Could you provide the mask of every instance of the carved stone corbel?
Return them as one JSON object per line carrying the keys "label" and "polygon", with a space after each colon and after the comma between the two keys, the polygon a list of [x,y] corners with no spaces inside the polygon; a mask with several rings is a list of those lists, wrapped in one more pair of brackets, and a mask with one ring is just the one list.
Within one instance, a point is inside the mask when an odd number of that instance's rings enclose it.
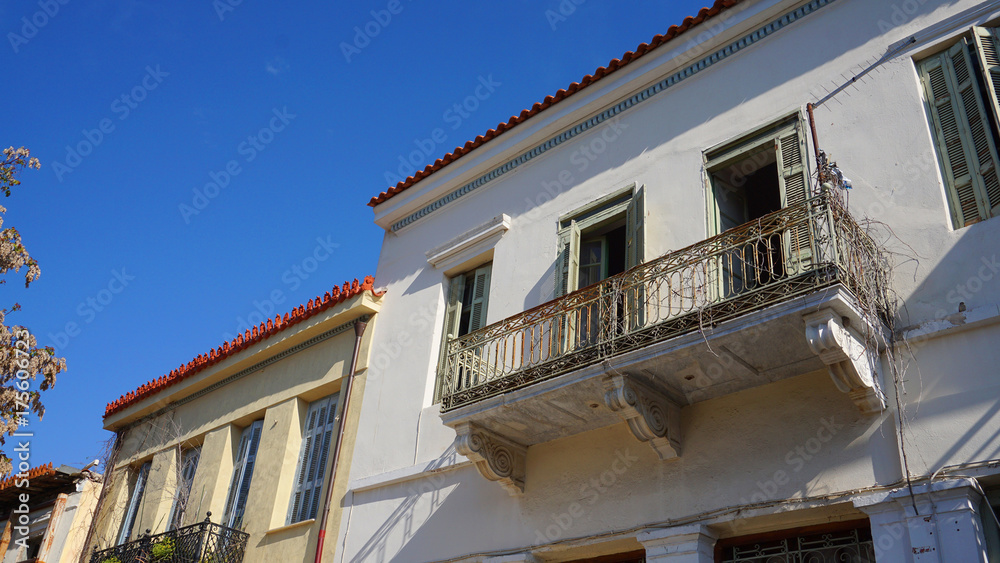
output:
{"label": "carved stone corbel", "polygon": [[673,459],[679,456],[681,451],[680,432],[680,406],[660,391],[623,374],[615,374],[605,377],[604,384],[606,405],[626,422],[635,437],[650,444],[661,460]]}
{"label": "carved stone corbel", "polygon": [[487,479],[499,482],[511,495],[518,495],[524,492],[524,486],[527,448],[494,433],[470,423],[459,423],[455,428],[457,434],[456,451],[473,461],[479,472]]}
{"label": "carved stone corbel", "polygon": [[863,339],[854,331],[844,325],[842,317],[829,307],[803,316],[806,326],[806,339],[811,349],[827,366],[832,379],[839,390],[848,394],[862,412],[870,414],[881,412],[885,407],[885,399],[878,386],[877,361],[870,361],[869,352]]}

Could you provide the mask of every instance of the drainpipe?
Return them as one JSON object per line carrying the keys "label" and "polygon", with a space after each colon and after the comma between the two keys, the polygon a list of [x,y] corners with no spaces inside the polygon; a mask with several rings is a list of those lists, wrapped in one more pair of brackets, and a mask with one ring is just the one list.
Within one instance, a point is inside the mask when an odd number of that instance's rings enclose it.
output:
{"label": "drainpipe", "polygon": [[345,398],[337,424],[335,447],[332,464],[331,477],[327,492],[322,509],[314,563],[321,563],[330,508],[333,498],[334,480],[336,476],[342,445],[343,434],[348,414],[352,391],[352,385],[356,370],[361,345],[361,341],[367,325],[366,321],[359,319],[354,323],[356,338],[349,373],[342,389]]}
{"label": "drainpipe", "polygon": [[814,155],[818,167],[820,164],[820,151],[816,126],[814,116],[814,106],[811,102],[806,105],[814,151]]}

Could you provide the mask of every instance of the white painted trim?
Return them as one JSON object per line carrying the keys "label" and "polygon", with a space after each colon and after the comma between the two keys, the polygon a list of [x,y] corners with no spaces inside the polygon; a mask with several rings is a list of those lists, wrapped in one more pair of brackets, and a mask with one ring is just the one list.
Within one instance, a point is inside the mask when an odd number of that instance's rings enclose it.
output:
{"label": "white painted trim", "polygon": [[1000,304],[993,303],[950,315],[946,317],[928,320],[917,325],[905,328],[900,331],[900,335],[904,340],[923,339],[935,338],[960,332],[967,329],[980,327],[1000,322]]}
{"label": "white painted trim", "polygon": [[510,217],[505,214],[501,214],[474,228],[431,250],[426,253],[428,263],[434,268],[438,268],[466,261],[481,253],[485,249],[493,247],[510,227],[511,223]]}
{"label": "white painted trim", "polygon": [[453,464],[430,468],[428,464],[415,465],[351,481],[348,486],[348,491],[354,493],[365,492],[397,484],[424,478],[434,475],[459,469],[473,465],[471,461],[463,458]]}

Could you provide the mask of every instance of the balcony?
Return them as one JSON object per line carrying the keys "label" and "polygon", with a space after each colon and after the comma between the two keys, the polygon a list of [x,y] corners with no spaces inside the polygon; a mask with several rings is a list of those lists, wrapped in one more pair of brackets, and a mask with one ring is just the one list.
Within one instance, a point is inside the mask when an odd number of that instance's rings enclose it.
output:
{"label": "balcony", "polygon": [[203,522],[156,535],[146,534],[133,541],[95,552],[91,555],[90,563],[149,563],[153,562],[172,563],[242,563],[249,537],[247,533],[211,522],[207,516]]}
{"label": "balcony", "polygon": [[826,367],[836,383],[865,413],[881,410],[884,399],[878,385],[877,366],[878,341],[884,341],[888,306],[889,268],[876,243],[849,214],[837,195],[826,189],[820,194],[653,261],[448,342],[442,367],[442,421],[457,430],[459,450],[472,459],[487,478],[499,481],[514,494],[523,488],[524,457],[528,446],[625,421],[638,439],[648,442],[664,460],[680,455],[679,408],[692,403]]}

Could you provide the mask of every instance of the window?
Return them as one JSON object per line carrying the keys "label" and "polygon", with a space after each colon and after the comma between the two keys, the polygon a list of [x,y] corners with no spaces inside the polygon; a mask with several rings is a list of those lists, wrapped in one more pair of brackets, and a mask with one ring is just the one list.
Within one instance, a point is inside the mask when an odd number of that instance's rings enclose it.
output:
{"label": "window", "polygon": [[321,501],[321,495],[331,442],[335,439],[334,433],[336,428],[338,393],[309,404],[296,473],[296,480],[290,504],[287,524],[315,518]]}
{"label": "window", "polygon": [[[801,120],[795,115],[706,152],[706,167],[711,187],[710,230],[720,234],[764,217],[783,208],[805,204],[809,196],[806,142]],[[811,240],[807,224],[748,244],[740,244],[720,257],[722,296],[727,297],[748,291],[804,269],[812,258]]]}
{"label": "window", "polygon": [[233,474],[228,494],[223,522],[226,526],[239,529],[241,527],[255,464],[263,424],[263,420],[257,420],[243,430],[233,470]]}
{"label": "window", "polygon": [[140,468],[136,476],[136,480],[130,498],[125,517],[123,521],[118,540],[118,544],[126,543],[131,535],[140,507],[151,465],[151,462],[144,462]]}
{"label": "window", "polygon": [[169,529],[172,530],[181,527],[188,504],[195,474],[200,457],[201,447],[184,450],[181,455],[180,470],[180,474],[171,512],[170,524]]}
{"label": "window", "polygon": [[954,225],[959,228],[1000,215],[1000,181],[997,170],[997,148],[996,124],[1000,114],[998,100],[1000,89],[1000,57],[998,53],[998,32],[996,28],[978,28],[973,28],[971,35],[945,51],[923,60],[918,64]]}
{"label": "window", "polygon": [[870,526],[867,521],[851,521],[720,540],[716,545],[716,561],[720,563],[763,563],[793,561],[848,561],[858,563],[876,563]]}
{"label": "window", "polygon": [[[435,400],[439,400],[444,390],[444,364],[447,360],[447,348],[449,341],[480,329],[486,325],[487,313],[489,298],[492,263],[488,263],[473,270],[451,277],[447,285],[447,299],[444,332],[435,396]],[[474,377],[475,370],[466,365],[460,370],[459,381],[451,382],[455,386],[469,385]]]}
{"label": "window", "polygon": [[557,297],[594,284],[644,262],[644,189],[634,186],[612,194],[559,219],[557,264],[555,270],[557,278],[555,292]]}

